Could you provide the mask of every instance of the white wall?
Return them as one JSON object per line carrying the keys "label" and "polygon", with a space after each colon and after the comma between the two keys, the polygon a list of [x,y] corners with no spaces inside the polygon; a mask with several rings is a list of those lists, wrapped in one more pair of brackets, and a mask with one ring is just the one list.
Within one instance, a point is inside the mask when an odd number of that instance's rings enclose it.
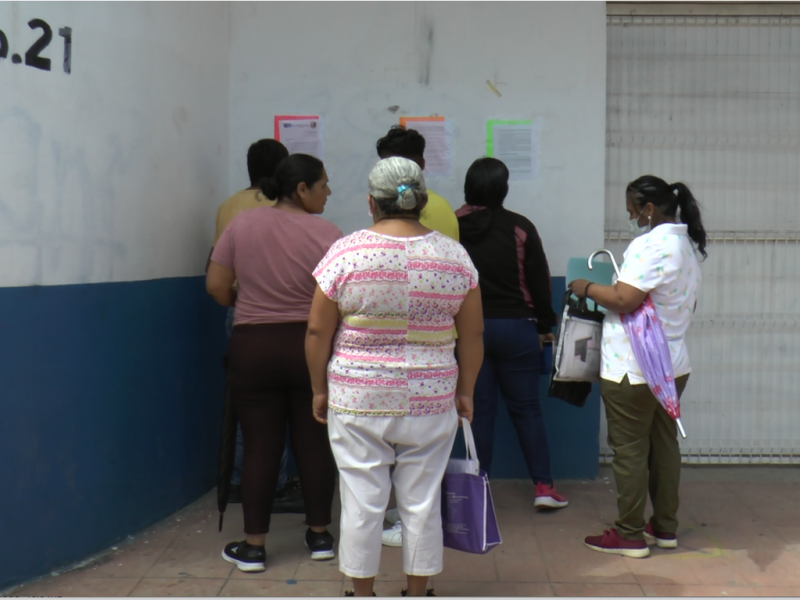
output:
{"label": "white wall", "polygon": [[[210,244],[214,211],[228,187],[228,78],[230,39],[228,6],[224,3],[1,2],[0,25],[12,46],[7,60],[0,60],[0,287],[137,280],[201,274]],[[26,25],[31,18],[42,18],[53,28],[53,42],[41,53],[53,61],[50,72],[11,62],[12,53],[22,54],[41,34]],[[66,75],[62,68],[64,45],[57,28],[72,27],[72,74]]]}
{"label": "white wall", "polygon": [[[273,137],[274,114],[320,114],[324,119],[326,165],[333,193],[325,215],[347,233],[367,225],[366,177],[376,159],[375,142],[403,115],[414,116],[440,114],[453,121],[454,176],[427,181],[430,187],[446,197],[455,208],[463,204],[463,178],[470,163],[485,153],[485,119],[490,118],[534,119],[540,126],[540,176],[536,182],[513,183],[506,206],[526,215],[538,226],[554,275],[564,275],[568,257],[585,255],[602,246],[604,207],[606,25],[604,2],[539,3],[375,2],[353,3],[304,2],[300,3],[231,3],[230,192],[248,185],[245,156],[248,144],[261,137]],[[492,94],[485,80],[495,81],[503,97]],[[401,107],[394,114],[387,109],[394,105]]]}
{"label": "white wall", "polygon": [[[0,2],[0,26],[12,45],[8,60],[0,60],[0,287],[141,280],[202,274],[211,236],[215,208],[228,194],[247,184],[245,153],[252,140],[272,136],[275,113],[320,113],[325,119],[326,162],[334,192],[326,215],[347,233],[366,225],[366,175],[375,161],[374,143],[402,115],[444,114],[453,124],[454,176],[428,182],[457,208],[462,202],[463,177],[470,163],[485,152],[486,118],[531,118],[541,126],[539,181],[513,184],[507,205],[529,216],[538,225],[555,275],[563,275],[568,256],[588,253],[602,244],[605,113],[605,6],[601,3],[49,3]],[[31,18],[42,18],[52,26],[54,39],[42,54],[53,61],[49,73],[11,62],[11,53],[23,53],[40,35],[26,25]],[[58,28],[72,27],[72,74],[62,72],[63,43]],[[486,79],[496,82],[501,99],[486,88]]]}

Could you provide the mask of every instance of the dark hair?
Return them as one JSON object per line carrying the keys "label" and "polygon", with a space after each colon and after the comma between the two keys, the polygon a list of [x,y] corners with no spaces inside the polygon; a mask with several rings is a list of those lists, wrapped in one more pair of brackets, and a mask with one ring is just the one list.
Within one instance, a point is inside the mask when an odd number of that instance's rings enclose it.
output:
{"label": "dark hair", "polygon": [[507,166],[500,160],[489,157],[483,157],[474,161],[467,171],[464,186],[465,201],[468,205],[494,208],[501,207],[508,192],[508,186],[509,172]]}
{"label": "dark hair", "polygon": [[407,129],[403,126],[397,125],[393,125],[385,136],[379,139],[376,145],[377,152],[380,158],[387,158],[395,156],[406,158],[410,160],[423,159],[426,142],[423,136],[413,129]]}
{"label": "dark hair", "polygon": [[258,186],[261,179],[273,176],[279,163],[289,155],[287,148],[279,141],[272,139],[261,139],[251,145],[248,150],[247,157],[247,167],[250,180],[252,186]]}
{"label": "dark hair", "polygon": [[267,197],[272,199],[291,198],[296,191],[297,187],[301,182],[310,187],[322,178],[324,170],[323,162],[309,154],[295,153],[285,158],[278,164],[273,177],[262,179],[260,183],[261,190]]}
{"label": "dark hair", "polygon": [[707,235],[703,225],[698,203],[687,186],[681,182],[670,184],[657,177],[650,175],[645,175],[628,184],[626,193],[640,210],[648,203],[653,203],[666,217],[675,217],[680,207],[680,220],[688,226],[688,235],[696,245],[699,252],[706,258]]}

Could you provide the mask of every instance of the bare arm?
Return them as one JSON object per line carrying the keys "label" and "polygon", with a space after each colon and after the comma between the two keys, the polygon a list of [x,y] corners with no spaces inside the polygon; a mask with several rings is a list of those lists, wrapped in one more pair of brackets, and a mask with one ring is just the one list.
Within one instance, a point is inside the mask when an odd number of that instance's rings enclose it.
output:
{"label": "bare arm", "polygon": [[642,291],[626,283],[618,282],[613,285],[600,285],[592,282],[587,296],[586,289],[590,283],[584,279],[579,279],[570,283],[569,287],[576,296],[580,298],[587,297],[603,307],[618,313],[629,313],[640,307],[648,293]]}
{"label": "bare arm", "polygon": [[466,417],[471,423],[473,414],[473,401],[474,389],[478,374],[483,361],[483,333],[484,327],[480,289],[479,285],[468,292],[459,311],[455,316],[455,325],[458,332],[458,337],[456,341],[456,353],[459,370],[456,392],[456,405],[459,416]]}
{"label": "bare arm", "polygon": [[305,353],[310,376],[313,394],[313,413],[316,420],[321,423],[327,423],[327,403],[328,393],[327,366],[331,356],[333,339],[339,324],[340,318],[338,304],[327,297],[319,286],[317,286],[310,311],[305,344]]}
{"label": "bare arm", "polygon": [[223,306],[235,306],[236,294],[232,287],[236,278],[234,271],[215,262],[211,261],[208,270],[206,280],[206,287],[207,291],[217,303]]}

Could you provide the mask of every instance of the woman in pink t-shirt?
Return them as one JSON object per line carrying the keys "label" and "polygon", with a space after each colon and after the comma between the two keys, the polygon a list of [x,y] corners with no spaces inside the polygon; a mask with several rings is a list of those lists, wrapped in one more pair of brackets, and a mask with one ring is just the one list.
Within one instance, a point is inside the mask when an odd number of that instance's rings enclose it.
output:
{"label": "woman in pink t-shirt", "polygon": [[[441,514],[441,484],[459,422],[455,413],[471,419],[473,390],[483,355],[482,337],[483,325],[478,275],[465,249],[457,242],[420,224],[419,217],[428,197],[419,165],[405,158],[394,157],[380,161],[369,175],[369,207],[375,225],[336,241],[314,272],[318,284],[309,318],[306,352],[314,390],[314,416],[327,426],[339,471],[342,508],[339,553],[340,571],[353,578],[356,596],[369,596],[379,568],[384,515],[393,483],[402,524],[403,568],[408,577],[408,596],[425,595],[427,578],[442,571],[443,545]],[[454,337],[454,325],[458,330],[458,342]]]}
{"label": "woman in pink t-shirt", "polygon": [[[228,387],[244,438],[244,460],[241,489],[246,540],[227,544],[221,556],[244,571],[265,571],[265,536],[269,529],[271,508],[276,489],[288,422],[292,447],[301,480],[308,527],[304,541],[315,560],[334,558],[334,540],[326,528],[330,523],[336,471],[325,427],[314,420],[312,413],[312,391],[304,354],[304,343],[309,312],[316,284],[311,271],[342,233],[335,225],[316,216],[323,212],[330,190],[322,161],[305,154],[293,154],[281,161],[273,178],[263,181],[262,190],[268,198],[279,198],[275,207],[258,207],[239,213],[223,232],[214,249],[207,276],[207,290],[222,306],[235,306],[234,326],[229,345]],[[238,282],[238,290],[233,289],[234,280]]]}

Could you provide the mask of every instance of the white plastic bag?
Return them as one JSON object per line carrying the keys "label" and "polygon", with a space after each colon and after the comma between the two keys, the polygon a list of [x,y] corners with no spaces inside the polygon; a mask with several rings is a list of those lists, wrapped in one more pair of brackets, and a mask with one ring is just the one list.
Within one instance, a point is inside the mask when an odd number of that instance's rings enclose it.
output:
{"label": "white plastic bag", "polygon": [[602,326],[603,314],[597,310],[589,310],[585,300],[574,299],[568,290],[565,296],[562,318],[558,331],[557,342],[553,357],[554,369],[553,380],[565,382],[589,382],[599,380],[601,361]]}

